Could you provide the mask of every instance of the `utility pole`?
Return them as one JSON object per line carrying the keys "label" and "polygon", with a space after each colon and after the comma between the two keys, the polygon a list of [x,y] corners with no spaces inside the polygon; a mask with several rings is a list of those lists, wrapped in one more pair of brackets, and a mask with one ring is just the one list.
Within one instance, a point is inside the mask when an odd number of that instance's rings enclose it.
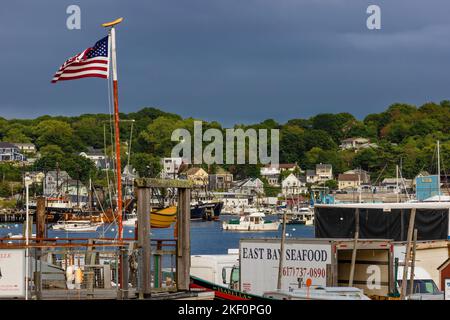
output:
{"label": "utility pole", "polygon": [[399,169],[397,164],[396,166],[396,188],[397,200],[397,204],[399,201],[399,180],[398,182],[399,176]]}
{"label": "utility pole", "polygon": [[279,266],[278,275],[277,288],[279,290],[281,290],[282,269],[283,268],[284,258],[284,250],[286,234],[286,211],[283,215],[283,222],[282,229],[281,242],[280,249]]}

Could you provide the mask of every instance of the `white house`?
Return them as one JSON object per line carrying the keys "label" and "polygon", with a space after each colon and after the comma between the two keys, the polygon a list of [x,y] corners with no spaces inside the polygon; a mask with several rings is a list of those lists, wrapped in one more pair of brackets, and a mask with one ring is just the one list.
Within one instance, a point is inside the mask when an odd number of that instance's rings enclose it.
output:
{"label": "white house", "polygon": [[334,179],[333,178],[332,164],[325,164],[319,163],[321,164],[316,164],[316,174],[318,177],[318,182],[323,182]]}
{"label": "white house", "polygon": [[258,178],[248,178],[246,179],[234,182],[234,186],[231,190],[232,192],[244,194],[249,195],[253,195],[260,194],[264,193],[264,183]]}
{"label": "white house", "polygon": [[64,193],[68,187],[69,182],[73,179],[68,175],[69,174],[65,171],[50,171],[45,174],[44,194],[48,196],[56,194],[59,192]]}
{"label": "white house", "polygon": [[98,149],[91,148],[86,152],[81,152],[79,155],[89,159],[94,163],[97,168],[104,170],[112,169],[114,168],[114,164],[112,160],[104,154],[102,150]]}
{"label": "white house", "polygon": [[166,179],[174,179],[178,178],[178,174],[180,167],[184,160],[180,157],[166,157],[160,159],[162,169],[161,174],[161,178]]}
{"label": "white house", "polygon": [[287,196],[290,195],[297,195],[307,193],[307,189],[304,183],[302,183],[300,179],[296,177],[292,172],[291,174],[282,181],[282,191],[283,195]]}
{"label": "white house", "polygon": [[281,170],[278,166],[268,165],[264,166],[260,170],[261,177],[265,178],[268,181],[269,185],[276,186],[280,185],[278,183]]}
{"label": "white house", "polygon": [[315,170],[306,170],[306,182],[309,183],[313,184],[317,182],[318,181],[318,177]]}
{"label": "white house", "polygon": [[23,153],[27,153],[32,154],[36,153],[36,147],[34,144],[30,143],[14,143],[15,146]]}
{"label": "white house", "polygon": [[369,148],[371,147],[374,148],[378,147],[378,145],[374,143],[371,143],[369,139],[360,137],[354,137],[342,140],[340,147],[343,150],[354,150],[356,151],[360,149]]}
{"label": "white house", "polygon": [[5,161],[23,161],[27,159],[20,152],[19,148],[15,145],[11,143],[7,142],[0,142],[0,162]]}
{"label": "white house", "polygon": [[334,179],[333,178],[332,164],[325,164],[319,163],[321,164],[316,164],[316,166],[315,170],[306,170],[306,182],[309,183],[313,184],[318,183],[322,183],[326,181]]}
{"label": "white house", "polygon": [[260,169],[260,173],[263,178],[267,179],[268,183],[273,186],[279,186],[279,178],[281,173],[286,171],[293,172],[296,170],[301,171],[300,167],[295,163],[287,163],[283,164],[280,164],[276,165],[270,164],[265,166]]}

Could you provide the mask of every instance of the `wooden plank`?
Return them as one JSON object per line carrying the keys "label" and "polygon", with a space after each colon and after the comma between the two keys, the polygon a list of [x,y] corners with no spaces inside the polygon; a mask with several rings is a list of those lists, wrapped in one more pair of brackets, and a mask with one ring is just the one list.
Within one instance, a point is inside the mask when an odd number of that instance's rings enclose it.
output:
{"label": "wooden plank", "polygon": [[418,242],[417,245],[417,250],[431,249],[436,248],[442,248],[449,247],[450,249],[450,242],[447,240],[438,240],[440,241],[424,242]]}
{"label": "wooden plank", "polygon": [[177,257],[176,280],[178,290],[189,290],[190,276],[190,189],[178,189],[177,225]]}
{"label": "wooden plank", "polygon": [[414,229],[413,244],[412,260],[411,265],[410,284],[410,288],[409,293],[410,297],[413,293],[414,285],[414,280],[415,264],[416,254],[417,236],[417,229]]}
{"label": "wooden plank", "polygon": [[416,208],[412,208],[411,211],[409,223],[408,227],[407,242],[406,255],[404,263],[404,268],[403,272],[402,285],[400,299],[405,301],[406,297],[407,281],[407,273],[409,266],[409,262],[411,254],[411,245],[414,227],[416,211]]}
{"label": "wooden plank", "polygon": [[141,250],[142,258],[142,262],[140,266],[141,284],[141,292],[140,290],[141,297],[149,297],[151,294],[151,256],[150,233],[150,214],[151,210],[150,206],[151,192],[151,188],[137,188],[137,204],[138,226],[138,246]]}
{"label": "wooden plank", "polygon": [[145,178],[139,178],[134,180],[134,185],[139,188],[173,188],[188,189],[193,187],[194,185],[192,181],[187,180],[167,179]]}
{"label": "wooden plank", "polygon": [[349,282],[349,287],[352,287],[353,285],[354,276],[355,272],[356,257],[357,251],[357,247],[359,236],[359,208],[355,208],[355,228],[354,243],[352,253],[351,267],[350,271]]}
{"label": "wooden plank", "polygon": [[[36,235],[38,239],[42,239],[45,238],[46,215],[45,204],[46,200],[45,197],[39,197],[37,198],[36,211]],[[38,241],[41,242],[41,240]]]}

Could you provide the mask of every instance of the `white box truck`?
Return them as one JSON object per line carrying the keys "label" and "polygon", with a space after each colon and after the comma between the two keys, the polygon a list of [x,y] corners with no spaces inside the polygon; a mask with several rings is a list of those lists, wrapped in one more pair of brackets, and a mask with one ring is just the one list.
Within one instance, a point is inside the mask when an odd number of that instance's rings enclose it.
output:
{"label": "white box truck", "polygon": [[[308,282],[313,287],[325,287],[348,286],[349,282],[354,239],[287,239],[285,243],[284,262],[282,267],[281,290],[292,290],[305,287]],[[239,253],[240,270],[239,281],[239,291],[261,296],[266,292],[276,290],[277,286],[280,252],[280,238],[271,238],[269,239],[241,239]],[[393,261],[393,247],[390,240],[370,239],[365,239],[357,241],[353,286],[362,289],[364,294],[386,296],[394,290]]]}

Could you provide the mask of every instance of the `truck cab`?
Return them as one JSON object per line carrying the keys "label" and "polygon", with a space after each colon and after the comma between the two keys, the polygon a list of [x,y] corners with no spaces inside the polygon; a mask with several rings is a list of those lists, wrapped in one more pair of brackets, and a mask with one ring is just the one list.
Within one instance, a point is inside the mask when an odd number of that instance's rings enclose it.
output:
{"label": "truck cab", "polygon": [[228,288],[235,290],[239,290],[239,265],[234,265],[231,267],[223,267],[222,270],[222,279],[223,285],[224,285]]}
{"label": "truck cab", "polygon": [[[420,267],[415,267],[414,272],[413,288],[413,292],[409,299],[412,300],[444,300],[444,293],[438,289],[438,287],[434,281],[429,273],[424,269]],[[403,274],[404,268],[399,265],[397,275],[397,288],[399,292],[401,291]],[[408,268],[407,277],[407,298],[410,291],[410,280],[411,268]]]}

